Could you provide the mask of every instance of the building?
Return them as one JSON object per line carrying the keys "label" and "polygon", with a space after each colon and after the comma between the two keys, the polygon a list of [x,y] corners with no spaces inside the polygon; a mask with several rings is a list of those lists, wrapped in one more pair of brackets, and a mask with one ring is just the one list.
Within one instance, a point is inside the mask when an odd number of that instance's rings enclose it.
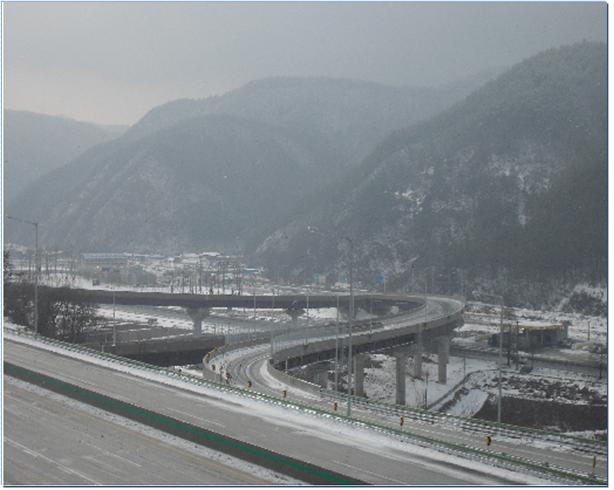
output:
{"label": "building", "polygon": [[85,266],[104,267],[118,267],[127,265],[130,258],[130,254],[122,253],[83,253],[81,257],[82,261]]}
{"label": "building", "polygon": [[[540,324],[524,325],[520,324],[504,325],[503,340],[503,346],[506,348],[511,345],[515,349],[527,351],[538,348],[559,345],[568,339],[568,322],[564,322],[560,324]],[[489,340],[489,345],[497,347],[499,344],[499,333],[492,335]]]}

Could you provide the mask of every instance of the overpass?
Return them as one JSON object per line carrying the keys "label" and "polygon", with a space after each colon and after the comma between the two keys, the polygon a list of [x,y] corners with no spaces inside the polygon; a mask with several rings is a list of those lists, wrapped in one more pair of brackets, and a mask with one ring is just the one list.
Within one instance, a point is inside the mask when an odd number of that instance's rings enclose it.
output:
{"label": "overpass", "polygon": [[[179,294],[108,290],[82,289],[41,286],[38,291],[53,299],[69,299],[100,304],[161,306],[172,306],[185,308],[186,312],[193,322],[193,334],[199,336],[202,332],[202,321],[209,315],[212,308],[284,309],[288,314],[294,320],[308,308],[332,308],[337,307],[344,312],[349,312],[350,296],[318,295],[223,295]],[[354,295],[355,308],[361,308],[385,314],[395,307],[400,311],[414,310],[424,304],[424,300],[416,297],[389,295]]]}
{"label": "overpass", "polygon": [[[426,304],[423,298],[409,296],[400,298],[420,306],[373,321],[368,320],[355,323],[353,328],[352,351],[354,362],[351,368],[356,377],[355,395],[364,394],[364,357],[359,354],[375,351],[391,350],[396,358],[396,403],[403,406],[406,402],[405,389],[405,367],[409,357],[413,355],[414,377],[421,377],[423,350],[430,345],[438,350],[438,381],[445,384],[447,380],[447,366],[449,362],[449,344],[453,329],[463,324],[463,301],[447,297],[427,297]],[[339,326],[332,324],[300,330],[294,330],[271,338],[270,353],[264,344],[259,350],[248,345],[244,354],[238,351],[232,356],[233,362],[228,366],[238,379],[256,381],[262,390],[269,391],[265,377],[260,376],[259,369],[253,369],[250,377],[241,367],[245,370],[256,361],[268,361],[267,368],[272,376],[289,384],[301,386],[309,392],[316,388],[311,382],[304,385],[301,381],[286,374],[289,368],[336,358],[347,346],[346,323]],[[210,364],[219,365],[219,360],[210,359]],[[220,353],[234,346],[226,346]]]}
{"label": "overpass", "polygon": [[[136,346],[114,346],[112,352],[150,361],[160,358],[171,358],[173,346],[185,349],[186,344],[193,358],[195,352],[200,353],[200,357],[220,343],[219,339],[210,339],[202,334],[202,321],[209,315],[212,308],[233,308],[284,309],[294,321],[308,308],[337,308],[349,317],[350,295],[254,295],[250,296],[182,294],[64,288],[40,287],[41,293],[51,298],[75,300],[101,304],[164,306],[183,307],[193,323],[193,339],[179,343],[159,342],[140,343]],[[445,383],[449,352],[449,341],[452,330],[462,324],[463,302],[447,297],[432,297],[427,300],[421,296],[365,294],[354,296],[355,310],[362,309],[381,313],[396,312],[378,321],[376,330],[372,328],[372,322],[357,322],[352,352],[357,354],[371,350],[402,345],[395,353],[397,360],[397,402],[405,404],[404,383],[404,368],[410,354],[408,344],[414,345],[415,376],[421,377],[423,344],[435,338],[439,346],[439,381]],[[301,339],[309,337],[307,342],[299,342],[297,346],[280,338],[271,339],[273,362],[278,369],[282,364],[286,370],[288,366],[334,357],[338,349],[332,329],[327,335],[318,335],[317,331],[303,328],[298,334]],[[359,371],[357,380],[363,379]],[[297,335],[297,329],[289,335]]]}
{"label": "overpass", "polygon": [[[73,298],[78,300],[101,304],[168,306],[175,306],[188,308],[260,308],[287,309],[332,308],[338,306],[343,309],[349,310],[350,299],[349,295],[254,295],[218,295],[196,294],[178,294],[151,292],[141,292],[126,290],[118,290],[78,289],[74,288],[39,286],[39,292],[45,293],[57,298]],[[425,301],[418,297],[393,295],[367,294],[367,295],[354,295],[356,307],[380,309],[389,309],[394,306],[402,310],[410,310],[422,305]]]}

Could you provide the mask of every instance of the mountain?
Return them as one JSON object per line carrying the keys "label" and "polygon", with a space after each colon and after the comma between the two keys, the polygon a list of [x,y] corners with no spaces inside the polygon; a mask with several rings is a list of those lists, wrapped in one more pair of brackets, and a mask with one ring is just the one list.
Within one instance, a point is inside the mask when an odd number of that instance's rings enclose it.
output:
{"label": "mountain", "polygon": [[104,144],[85,153],[70,164],[49,174],[34,184],[17,204],[27,217],[41,220],[41,244],[85,251],[177,251],[219,246],[238,247],[243,235],[269,218],[277,209],[286,207],[303,188],[312,189],[319,173],[312,171],[313,161],[297,142],[285,136],[275,128],[230,116],[210,115],[187,120],[134,141],[124,139]]}
{"label": "mountain", "polygon": [[[277,78],[257,81],[222,96],[199,100],[178,100],[155,108],[121,137],[85,152],[65,167],[47,175],[25,190],[15,201],[20,214],[45,223],[41,230],[41,243],[77,250],[117,250],[170,252],[211,247],[238,249],[261,238],[263,229],[271,229],[303,197],[317,191],[339,176],[382,135],[432,114],[466,94],[471,81],[442,90],[397,88],[359,81],[312,78]],[[11,226],[6,235],[13,241],[28,242],[26,231]]]}
{"label": "mountain", "polygon": [[204,114],[226,114],[262,122],[279,127],[301,139],[306,147],[331,161],[331,166],[351,167],[359,163],[380,140],[393,130],[405,127],[435,114],[461,99],[494,75],[491,70],[470,78],[451,83],[442,88],[393,87],[377,83],[345,79],[280,77],[257,80],[221,96],[197,100],[184,99],[171,102],[152,110],[127,133],[131,137],[138,137],[156,130],[171,126],[182,120]]}
{"label": "mountain", "polygon": [[[371,286],[375,276],[385,272],[391,284],[417,287],[416,277],[429,270],[430,288],[441,292],[458,291],[466,279],[486,279],[502,283],[522,276],[535,279],[588,276],[592,279],[605,277],[607,255],[606,70],[606,47],[602,44],[582,43],[543,52],[512,67],[448,110],[424,122],[393,133],[383,140],[358,168],[304,203],[304,211],[261,243],[255,255],[277,274],[298,277],[316,272],[335,273],[348,268],[338,247],[343,237],[353,238],[358,277]],[[419,258],[412,273],[411,266],[415,257]]]}
{"label": "mountain", "polygon": [[4,181],[5,203],[9,202],[31,183],[46,173],[67,163],[86,150],[98,144],[120,136],[126,128],[118,126],[99,126],[94,124],[72,120],[67,118],[22,111],[4,110]]}

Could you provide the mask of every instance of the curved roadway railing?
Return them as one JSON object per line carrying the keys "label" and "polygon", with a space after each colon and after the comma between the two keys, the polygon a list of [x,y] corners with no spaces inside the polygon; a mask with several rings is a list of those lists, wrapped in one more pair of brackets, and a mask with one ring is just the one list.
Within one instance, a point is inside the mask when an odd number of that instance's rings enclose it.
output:
{"label": "curved roadway railing", "polygon": [[[68,298],[102,304],[168,306],[176,306],[188,308],[210,308],[233,307],[267,309],[291,309],[328,308],[339,306],[344,309],[349,309],[350,295],[317,294],[289,295],[220,295],[198,294],[174,294],[168,293],[89,289],[82,289],[62,287],[39,286],[39,292],[44,292],[53,298]],[[417,303],[422,304],[423,300],[417,297],[407,296],[372,294],[365,295],[355,295],[355,304],[364,308],[384,306],[397,306],[401,308],[410,308]],[[10,289],[14,284],[7,284],[4,289]]]}
{"label": "curved roadway railing", "polygon": [[[353,342],[356,346],[362,343],[389,340],[417,334],[421,328],[424,333],[450,325],[458,325],[462,323],[462,316],[464,309],[464,303],[460,300],[444,297],[430,298],[425,305],[423,298],[413,297],[405,297],[406,301],[416,304],[423,303],[409,312],[404,312],[385,318],[356,322],[353,328]],[[319,351],[326,351],[336,347],[331,343],[338,338],[347,338],[347,321],[337,325],[333,324],[283,333],[271,338],[271,353],[275,363],[298,355],[313,354]],[[431,311],[425,310],[430,305]]]}

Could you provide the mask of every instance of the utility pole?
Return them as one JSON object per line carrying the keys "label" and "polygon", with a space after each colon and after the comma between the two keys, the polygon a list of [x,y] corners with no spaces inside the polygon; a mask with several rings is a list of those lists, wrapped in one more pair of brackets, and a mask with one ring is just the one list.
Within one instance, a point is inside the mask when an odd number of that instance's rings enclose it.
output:
{"label": "utility pole", "polygon": [[348,325],[349,332],[348,339],[348,391],[347,412],[347,416],[351,417],[352,383],[352,335],[354,311],[353,273],[354,249],[353,241],[348,236],[343,238],[348,241],[350,246],[349,249],[349,270],[350,292],[349,318]]}
{"label": "utility pole", "polygon": [[[497,420],[500,424],[501,420],[502,392],[502,370],[503,332],[504,302],[503,295],[482,294],[482,296],[488,296],[492,298],[498,299],[500,302],[500,319],[499,342],[498,369],[498,390],[497,413]],[[474,291],[474,295],[480,296],[480,292]]]}
{"label": "utility pole", "polygon": [[424,401],[424,409],[427,410],[428,408],[428,389],[429,373],[430,372],[426,371],[425,376],[425,382]]}
{"label": "utility pole", "polygon": [[516,363],[516,370],[520,369],[519,368],[519,322],[520,321],[516,320],[515,342]]}
{"label": "utility pole", "polygon": [[497,415],[497,419],[498,423],[501,423],[502,394],[502,349],[503,331],[503,327],[504,305],[503,296],[500,296],[500,305],[501,309],[500,316],[500,325],[499,348],[499,355],[498,378],[498,392]]}
{"label": "utility pole", "polygon": [[605,347],[601,345],[600,352],[599,372],[599,378],[597,379],[601,380],[603,376],[604,363],[604,359]]}
{"label": "utility pole", "polygon": [[588,325],[588,330],[587,341],[590,341],[590,320],[587,321]]}
{"label": "utility pole", "polygon": [[338,382],[339,360],[339,295],[337,295],[336,300],[336,324],[335,347],[335,375],[334,380],[335,392],[339,391],[338,390]]}
{"label": "utility pole", "polygon": [[202,294],[202,257],[199,253],[198,260],[199,258],[198,278],[198,294]]}
{"label": "utility pole", "polygon": [[511,356],[512,336],[512,325],[511,321],[508,325],[508,335],[507,356],[507,365],[509,368],[511,361]]}

